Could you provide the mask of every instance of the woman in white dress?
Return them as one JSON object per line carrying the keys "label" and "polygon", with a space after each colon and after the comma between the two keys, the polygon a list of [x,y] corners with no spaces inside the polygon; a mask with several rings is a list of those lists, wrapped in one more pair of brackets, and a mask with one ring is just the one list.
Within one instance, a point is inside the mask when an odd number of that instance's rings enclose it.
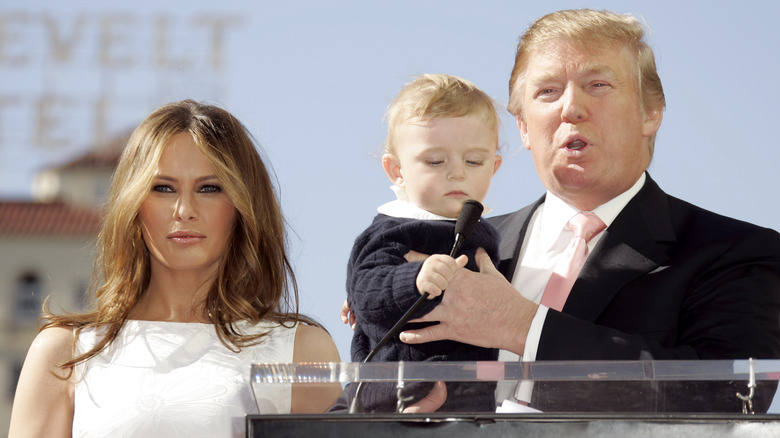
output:
{"label": "woman in white dress", "polygon": [[94,308],[86,313],[58,315],[45,311],[43,328],[30,348],[21,373],[12,411],[9,437],[132,437],[244,437],[244,415],[255,413],[324,412],[341,393],[340,385],[306,388],[275,387],[254,395],[248,382],[251,362],[339,362],[338,351],[325,329],[298,313],[297,287],[285,250],[284,223],[270,176],[246,128],[228,112],[214,106],[184,100],[157,109],[134,131],[123,153],[112,182],[98,244],[93,282]]}

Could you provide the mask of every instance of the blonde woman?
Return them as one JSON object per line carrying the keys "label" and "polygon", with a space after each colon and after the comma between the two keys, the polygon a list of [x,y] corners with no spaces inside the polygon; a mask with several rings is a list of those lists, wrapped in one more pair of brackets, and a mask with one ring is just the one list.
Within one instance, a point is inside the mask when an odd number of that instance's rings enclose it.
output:
{"label": "blonde woman", "polygon": [[294,276],[285,252],[284,223],[270,176],[246,128],[226,110],[192,101],[183,101],[161,107],[146,118],[134,132],[119,162],[108,198],[93,279],[94,309],[84,314],[57,315],[46,312],[43,328],[29,349],[16,392],[9,436],[215,437],[244,436],[244,415],[260,412],[323,412],[341,392],[338,385],[300,394],[297,389],[276,388],[254,399],[249,384],[249,365],[254,362],[340,361],[332,338],[314,322],[297,313],[298,299]]}

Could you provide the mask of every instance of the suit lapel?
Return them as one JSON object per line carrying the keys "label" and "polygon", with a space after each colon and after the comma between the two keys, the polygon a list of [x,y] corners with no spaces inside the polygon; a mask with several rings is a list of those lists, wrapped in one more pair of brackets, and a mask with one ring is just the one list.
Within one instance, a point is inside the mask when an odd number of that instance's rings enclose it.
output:
{"label": "suit lapel", "polygon": [[497,228],[501,237],[499,249],[500,260],[497,269],[511,282],[519,260],[519,255],[529,223],[534,211],[545,201],[543,196],[533,204],[525,207],[522,209],[510,214],[489,218],[488,221]]}
{"label": "suit lapel", "polygon": [[626,284],[665,263],[669,258],[667,251],[670,243],[676,239],[669,217],[667,196],[648,175],[645,186],[626,206],[607,229],[584,266],[574,285],[562,312],[589,321],[594,321],[610,303],[614,297]]}

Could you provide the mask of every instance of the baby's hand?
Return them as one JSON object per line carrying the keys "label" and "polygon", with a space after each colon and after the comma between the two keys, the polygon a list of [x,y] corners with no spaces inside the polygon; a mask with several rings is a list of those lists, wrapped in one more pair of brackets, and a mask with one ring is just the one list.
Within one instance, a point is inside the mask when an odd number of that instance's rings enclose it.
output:
{"label": "baby's hand", "polygon": [[356,327],[356,316],[351,310],[349,306],[348,300],[345,300],[340,311],[340,317],[343,323],[349,325],[353,331]]}
{"label": "baby's hand", "polygon": [[468,259],[464,254],[455,259],[447,255],[439,254],[430,256],[426,259],[416,279],[416,285],[419,293],[422,294],[426,292],[430,295],[429,299],[441,295],[458,270],[466,265]]}

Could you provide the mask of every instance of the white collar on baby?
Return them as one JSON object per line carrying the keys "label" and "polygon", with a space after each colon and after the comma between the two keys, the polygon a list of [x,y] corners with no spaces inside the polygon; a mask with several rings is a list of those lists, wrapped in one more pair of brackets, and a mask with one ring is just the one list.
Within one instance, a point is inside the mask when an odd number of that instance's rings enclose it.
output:
{"label": "white collar on baby", "polygon": [[[403,188],[396,185],[389,186],[395,194],[397,199],[381,205],[377,208],[378,212],[392,217],[416,219],[421,220],[456,220],[453,218],[449,218],[429,212],[410,202],[409,201],[406,192]],[[493,210],[486,207],[482,214],[486,214]]]}

